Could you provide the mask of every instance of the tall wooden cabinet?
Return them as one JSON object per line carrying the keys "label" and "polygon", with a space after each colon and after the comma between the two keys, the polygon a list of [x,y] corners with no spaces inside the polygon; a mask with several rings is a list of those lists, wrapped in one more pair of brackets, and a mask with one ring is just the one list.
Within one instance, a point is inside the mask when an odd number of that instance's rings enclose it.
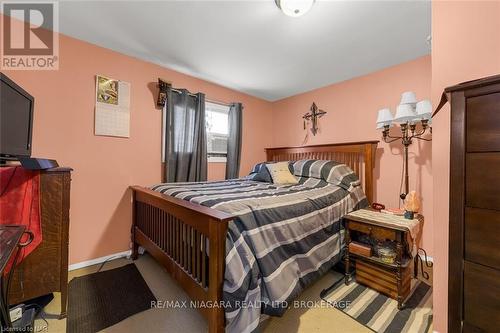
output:
{"label": "tall wooden cabinet", "polygon": [[449,269],[448,332],[498,332],[500,325],[500,75],[449,87],[445,90],[451,103],[450,204],[449,249]]}
{"label": "tall wooden cabinet", "polygon": [[68,286],[68,241],[71,168],[55,168],[40,172],[40,202],[42,233],[42,242],[33,252],[28,255],[14,271],[9,294],[9,304],[15,304],[54,292],[61,292],[61,318],[66,315],[67,294]]}

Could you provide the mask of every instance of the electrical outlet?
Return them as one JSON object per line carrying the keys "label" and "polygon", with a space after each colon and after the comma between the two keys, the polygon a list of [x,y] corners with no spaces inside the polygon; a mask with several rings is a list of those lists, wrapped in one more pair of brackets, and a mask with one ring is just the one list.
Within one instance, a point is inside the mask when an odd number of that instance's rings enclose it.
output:
{"label": "electrical outlet", "polygon": [[23,313],[23,306],[19,306],[10,310],[10,316],[11,322],[13,322],[21,318]]}

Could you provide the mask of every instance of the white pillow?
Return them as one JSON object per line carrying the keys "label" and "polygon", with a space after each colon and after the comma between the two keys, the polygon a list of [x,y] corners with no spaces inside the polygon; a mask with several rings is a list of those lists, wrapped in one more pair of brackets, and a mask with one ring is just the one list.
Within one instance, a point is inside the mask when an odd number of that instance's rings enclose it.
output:
{"label": "white pillow", "polygon": [[291,184],[297,184],[298,182],[297,178],[290,172],[289,167],[289,162],[277,162],[279,163],[266,164],[266,168],[267,168],[270,174],[274,184],[284,185]]}

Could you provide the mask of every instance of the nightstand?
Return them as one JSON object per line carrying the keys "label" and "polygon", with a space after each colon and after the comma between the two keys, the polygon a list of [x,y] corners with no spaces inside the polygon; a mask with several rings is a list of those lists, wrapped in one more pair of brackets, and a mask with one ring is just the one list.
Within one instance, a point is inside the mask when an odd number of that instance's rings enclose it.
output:
{"label": "nightstand", "polygon": [[344,216],[346,235],[346,245],[348,250],[351,241],[362,235],[367,235],[372,239],[383,241],[395,241],[396,257],[394,264],[382,261],[374,252],[371,256],[346,251],[345,262],[345,283],[349,284],[351,278],[350,267],[353,260],[356,268],[356,281],[397,300],[399,309],[404,308],[404,302],[410,293],[412,252],[413,240],[418,238],[414,235],[420,231],[423,220],[421,216],[413,220],[408,220],[403,217],[382,213],[367,209],[362,209]]}

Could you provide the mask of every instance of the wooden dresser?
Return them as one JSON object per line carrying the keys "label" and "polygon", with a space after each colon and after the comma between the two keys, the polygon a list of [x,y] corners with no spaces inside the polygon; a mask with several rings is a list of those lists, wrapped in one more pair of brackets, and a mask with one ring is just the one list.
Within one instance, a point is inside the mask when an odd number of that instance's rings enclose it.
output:
{"label": "wooden dresser", "polygon": [[66,315],[68,277],[68,241],[71,168],[55,168],[40,172],[40,201],[42,232],[42,242],[14,271],[9,294],[9,303],[14,304],[54,292],[61,292],[61,318]]}
{"label": "wooden dresser", "polygon": [[449,233],[449,267],[448,332],[498,332],[500,325],[500,150],[500,75],[450,87],[445,90],[451,102],[451,145],[450,168],[450,210]]}

